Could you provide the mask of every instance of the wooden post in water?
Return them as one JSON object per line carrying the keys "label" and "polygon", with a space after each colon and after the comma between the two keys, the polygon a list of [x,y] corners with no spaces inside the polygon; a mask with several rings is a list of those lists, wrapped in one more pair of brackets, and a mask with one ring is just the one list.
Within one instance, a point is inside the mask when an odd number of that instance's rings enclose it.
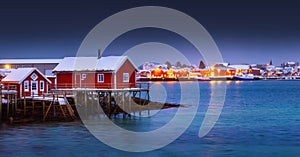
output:
{"label": "wooden post in water", "polygon": [[32,115],[34,115],[34,111],[35,105],[34,97],[32,97]]}
{"label": "wooden post in water", "polygon": [[142,102],[141,97],[142,99],[141,93],[141,89],[139,89],[139,106],[140,104],[139,109],[139,115],[141,118],[141,108]]}
{"label": "wooden post in water", "polygon": [[45,94],[43,94],[42,107],[42,113],[44,117],[45,111],[45,100],[46,102],[45,98]]}
{"label": "wooden post in water", "polygon": [[84,108],[85,112],[84,110],[85,114],[85,118],[87,118],[87,109],[88,111],[87,106],[87,93],[88,92],[84,91],[84,106],[85,110]]}
{"label": "wooden post in water", "polygon": [[100,108],[98,107],[101,107],[100,100],[100,92],[96,92],[97,94],[97,98],[96,99],[97,103],[95,104],[97,104],[96,109],[96,113],[98,116],[100,112]]}
{"label": "wooden post in water", "polygon": [[[53,104],[52,108],[53,106],[53,114],[55,118],[56,116],[56,112],[55,105],[57,105],[58,101],[58,94],[56,94],[56,97],[54,94],[54,99],[55,97]],[[55,103],[55,100],[56,98],[56,102],[57,103]]]}
{"label": "wooden post in water", "polygon": [[74,101],[75,107],[79,107],[77,106],[78,102],[78,92],[76,91],[74,91]]}
{"label": "wooden post in water", "polygon": [[51,102],[50,101],[50,105],[49,105],[47,110],[43,117],[43,121],[45,121],[46,117],[47,117],[48,113],[49,112],[52,105],[54,105],[55,100],[55,96],[53,92],[53,98]]}
{"label": "wooden post in water", "polygon": [[109,92],[108,97],[108,115],[110,119],[111,117],[111,92]]}
{"label": "wooden post in water", "polygon": [[6,95],[8,95],[7,98],[7,103],[6,108],[7,106],[7,112],[6,117],[9,117],[9,113],[10,107],[9,107],[11,103],[10,100],[11,100],[10,96],[12,95],[8,94]]}
{"label": "wooden post in water", "polygon": [[148,82],[147,84],[147,99],[149,103],[150,99],[150,94],[149,96],[150,86]]}
{"label": "wooden post in water", "polygon": [[17,103],[18,105],[17,100],[17,94],[14,94],[14,115],[17,114]]}
{"label": "wooden post in water", "polygon": [[23,95],[24,99],[23,98],[24,109],[24,117],[26,114],[26,104],[27,106],[26,101],[26,95],[24,93],[24,97]]}
{"label": "wooden post in water", "polygon": [[43,117],[45,114],[45,101],[47,100],[43,100],[42,103],[42,111],[43,109],[42,113],[43,111]]}
{"label": "wooden post in water", "polygon": [[123,117],[124,119],[126,115],[125,102],[125,92],[122,92],[122,107],[123,113]]}
{"label": "wooden post in water", "polygon": [[128,113],[127,111],[128,118],[131,118],[131,92],[129,91],[126,93],[129,95],[126,96],[125,94],[126,98],[125,96],[125,101],[127,102],[126,107],[127,105],[127,109]]}
{"label": "wooden post in water", "polygon": [[94,99],[95,101],[94,97],[94,93],[92,90],[90,93],[91,100],[90,105],[90,113],[93,113],[94,115]]}

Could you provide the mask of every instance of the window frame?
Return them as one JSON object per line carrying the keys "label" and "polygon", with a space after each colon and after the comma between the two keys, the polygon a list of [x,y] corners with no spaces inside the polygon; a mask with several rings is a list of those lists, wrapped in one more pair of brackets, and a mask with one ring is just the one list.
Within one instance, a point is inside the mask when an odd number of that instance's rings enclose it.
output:
{"label": "window frame", "polygon": [[[24,92],[29,92],[29,82],[30,81],[26,80],[24,82]],[[27,83],[27,87],[26,85]]]}
{"label": "window frame", "polygon": [[29,77],[33,80],[36,81],[38,79],[38,75],[34,73]]}
{"label": "window frame", "polygon": [[82,80],[87,78],[87,74],[86,73],[82,73],[81,76],[81,78]]}
{"label": "window frame", "polygon": [[[104,74],[101,73],[97,75],[97,79],[98,83],[103,83],[104,81]],[[102,80],[99,79],[102,78]]]}
{"label": "window frame", "polygon": [[123,73],[123,81],[124,83],[128,83],[130,79],[129,73]]}
{"label": "window frame", "polygon": [[45,89],[45,81],[41,80],[40,83],[40,91],[44,91]]}

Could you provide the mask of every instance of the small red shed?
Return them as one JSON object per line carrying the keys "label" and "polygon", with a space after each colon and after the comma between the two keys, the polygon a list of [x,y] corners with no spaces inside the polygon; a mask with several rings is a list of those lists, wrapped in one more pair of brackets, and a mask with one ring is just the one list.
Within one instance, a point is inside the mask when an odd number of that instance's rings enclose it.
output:
{"label": "small red shed", "polygon": [[43,94],[43,93],[47,93],[48,91],[49,84],[51,84],[51,81],[44,76],[38,69],[34,68],[19,68],[17,69],[11,69],[11,72],[6,75],[2,80],[2,84],[7,85],[16,85],[18,94],[18,97],[28,96],[37,95],[39,96]]}
{"label": "small red shed", "polygon": [[108,89],[125,88],[135,88],[136,74],[137,68],[127,56],[109,56],[100,58],[96,57],[66,57],[54,68],[53,73],[56,73],[57,88],[104,88]]}

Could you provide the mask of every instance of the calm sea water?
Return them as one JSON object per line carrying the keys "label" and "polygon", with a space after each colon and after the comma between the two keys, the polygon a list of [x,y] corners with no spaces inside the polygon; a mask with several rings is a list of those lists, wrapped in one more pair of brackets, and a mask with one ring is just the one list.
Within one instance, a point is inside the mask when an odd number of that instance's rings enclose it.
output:
{"label": "calm sea water", "polygon": [[[199,156],[211,157],[220,156],[241,156],[245,157],[256,156],[300,156],[300,81],[254,81],[252,82],[233,82],[227,83],[226,99],[222,113],[214,128],[203,138],[198,138],[198,132],[205,113],[208,107],[212,83],[206,82],[200,82],[200,103],[198,112],[190,127],[185,132],[185,133],[172,143],[164,148],[144,153],[131,153],[118,150],[105,145],[92,136],[80,122],[33,124],[5,127],[0,130],[0,156],[20,156],[24,157],[45,156],[115,156]],[[161,111],[155,116],[148,118],[114,119],[115,122],[132,130],[151,130],[160,127],[169,121],[176,112],[178,110],[174,108]],[[180,103],[180,84],[176,83],[158,83],[152,88],[164,88],[166,92],[161,92],[161,96],[167,95],[167,102]],[[154,99],[165,101],[158,96]],[[119,140],[117,136],[115,140]]]}

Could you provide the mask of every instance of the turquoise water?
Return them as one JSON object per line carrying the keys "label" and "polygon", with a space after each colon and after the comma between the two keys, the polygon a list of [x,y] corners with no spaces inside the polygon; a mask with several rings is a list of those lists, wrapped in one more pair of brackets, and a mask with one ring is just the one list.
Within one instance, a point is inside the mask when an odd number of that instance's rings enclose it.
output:
{"label": "turquoise water", "polygon": [[[200,82],[200,105],[196,116],[189,128],[180,137],[170,144],[163,148],[145,153],[131,153],[118,150],[105,145],[92,136],[80,122],[32,124],[17,126],[9,126],[3,127],[0,131],[0,156],[22,156],[26,157],[43,156],[128,156],[202,156],[206,157],[225,156],[240,156],[244,157],[259,156],[300,156],[300,150],[300,81],[254,81],[252,82],[233,82],[227,83],[226,100],[221,115],[214,128],[204,138],[199,138],[198,134],[200,126],[209,103],[212,83],[206,82]],[[160,127],[167,123],[175,114],[177,109],[173,108],[160,111],[158,114],[149,118],[113,119],[116,123],[129,129],[141,131],[152,130]],[[161,83],[160,86],[166,88],[167,102],[179,103],[180,85],[177,83]],[[118,136],[117,138],[111,140],[118,140]]]}

